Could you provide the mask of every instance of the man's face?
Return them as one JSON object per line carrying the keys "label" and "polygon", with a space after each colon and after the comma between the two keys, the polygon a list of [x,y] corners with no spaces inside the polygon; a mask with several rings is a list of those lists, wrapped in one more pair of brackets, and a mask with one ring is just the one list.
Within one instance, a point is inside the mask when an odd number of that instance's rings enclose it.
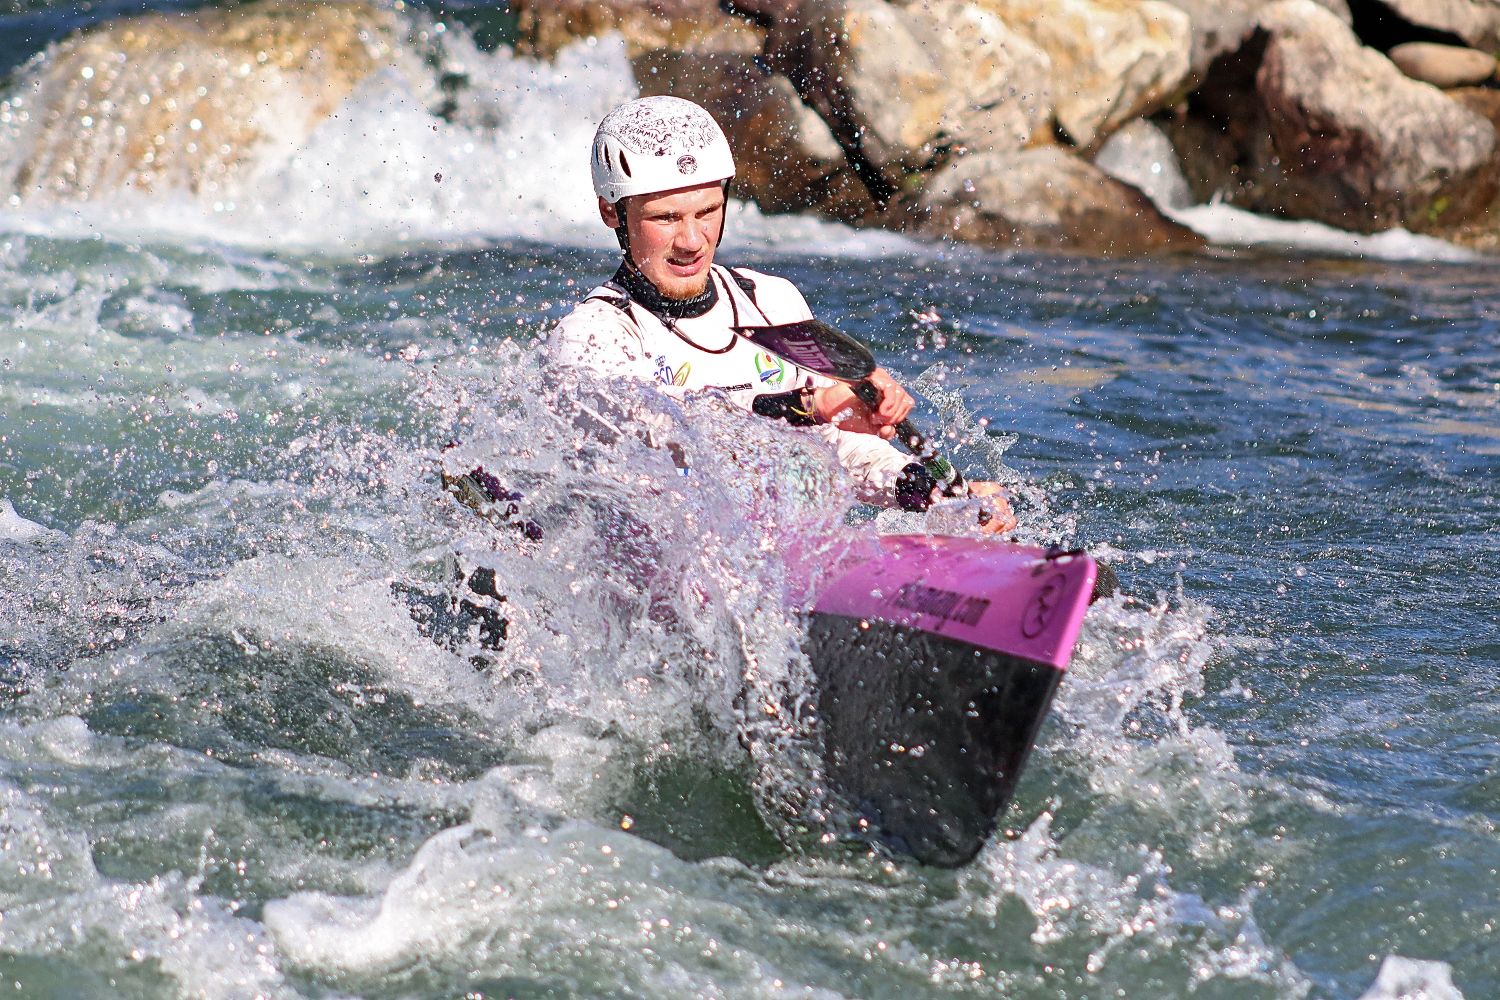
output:
{"label": "man's face", "polygon": [[[723,229],[725,198],[722,182],[716,181],[659,194],[632,196],[623,199],[631,257],[637,267],[668,299],[689,299],[701,294],[706,288],[714,255]],[[615,207],[600,198],[600,214],[606,225],[617,229],[619,220]]]}

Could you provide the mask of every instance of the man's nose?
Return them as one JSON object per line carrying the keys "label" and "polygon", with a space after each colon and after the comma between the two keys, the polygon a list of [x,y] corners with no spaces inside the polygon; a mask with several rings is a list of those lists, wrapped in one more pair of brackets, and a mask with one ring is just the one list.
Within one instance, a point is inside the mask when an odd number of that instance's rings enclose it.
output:
{"label": "man's nose", "polygon": [[707,244],[710,234],[710,224],[707,220],[687,219],[678,229],[676,244],[680,249],[689,250],[697,250]]}

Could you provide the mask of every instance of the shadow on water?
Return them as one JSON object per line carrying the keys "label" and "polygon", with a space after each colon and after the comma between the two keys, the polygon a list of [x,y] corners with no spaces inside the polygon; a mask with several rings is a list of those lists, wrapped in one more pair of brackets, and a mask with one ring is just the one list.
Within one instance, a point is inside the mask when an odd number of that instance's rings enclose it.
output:
{"label": "shadow on water", "polygon": [[158,690],[136,688],[101,694],[85,717],[92,731],[158,741],[209,754],[227,763],[254,766],[266,750],[282,750],[334,760],[366,774],[423,774],[455,781],[469,780],[505,760],[505,749],[459,708],[423,706],[407,694],[381,685],[367,668],[328,648],[261,645],[256,636],[211,634],[187,638],[145,653],[175,681]]}
{"label": "shadow on water", "polygon": [[786,850],[756,810],[750,790],[750,775],[706,766],[701,760],[674,757],[657,760],[634,771],[635,782],[621,795],[616,805],[620,825],[636,835],[664,847],[683,860],[694,861],[726,856],[759,868],[785,858]]}

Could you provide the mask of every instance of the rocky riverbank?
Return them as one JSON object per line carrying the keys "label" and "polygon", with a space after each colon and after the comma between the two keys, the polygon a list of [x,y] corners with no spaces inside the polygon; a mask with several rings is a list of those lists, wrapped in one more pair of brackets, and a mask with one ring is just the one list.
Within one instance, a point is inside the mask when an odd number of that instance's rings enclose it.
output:
{"label": "rocky riverbank", "polygon": [[545,57],[577,36],[612,30],[626,36],[643,93],[678,93],[701,100],[727,121],[745,166],[739,190],[770,210],[810,210],[843,220],[953,237],[982,244],[1123,253],[1191,248],[1200,240],[1133,187],[1100,170],[1116,137],[1164,136],[1182,164],[1191,198],[1368,233],[1400,227],[1484,249],[1499,248],[1500,104],[1494,52],[1500,45],[1500,5],[1491,0],[1279,0],[1227,5],[1192,0],[518,0],[522,50]]}
{"label": "rocky riverbank", "polygon": [[[1498,0],[1273,0],[1224,5],[1198,0],[510,0],[508,42],[522,55],[550,61],[578,39],[617,32],[625,41],[635,82],[643,94],[674,93],[704,103],[726,126],[741,166],[735,192],[769,212],[808,212],[851,223],[984,245],[1123,254],[1191,250],[1204,240],[1174,218],[1174,210],[1211,200],[1290,220],[1310,220],[1365,234],[1401,228],[1484,250],[1500,250],[1500,90],[1494,53],[1500,44]],[[0,109],[17,140],[0,154],[0,195],[14,203],[80,200],[123,188],[229,195],[274,145],[290,147],[318,127],[367,76],[394,73],[412,81],[431,113],[440,116],[464,74],[448,69],[442,12],[373,4],[267,0],[232,7],[116,19],[61,41],[17,72]]]}

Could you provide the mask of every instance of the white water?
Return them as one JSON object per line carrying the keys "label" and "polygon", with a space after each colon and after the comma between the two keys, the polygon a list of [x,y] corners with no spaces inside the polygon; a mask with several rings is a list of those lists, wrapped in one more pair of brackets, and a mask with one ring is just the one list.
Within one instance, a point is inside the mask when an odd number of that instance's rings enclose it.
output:
{"label": "white water", "polygon": [[[1305,996],[1308,982],[1256,925],[1254,878],[1240,899],[1210,904],[1184,884],[1228,855],[1246,872],[1285,863],[1289,847],[1242,837],[1265,779],[1244,774],[1222,735],[1182,711],[1225,648],[1206,606],[1175,593],[1098,604],[1032,767],[1068,794],[1013,810],[1017,839],[997,838],[973,868],[953,878],[868,857],[796,856],[763,867],[728,858],[690,862],[625,829],[639,771],[666,759],[736,767],[737,679],[752,653],[767,691],[797,681],[796,628],[781,600],[777,534],[816,533],[849,502],[812,449],[755,423],[693,410],[682,427],[698,475],[683,479],[661,451],[574,432],[513,345],[457,356],[439,319],[343,323],[337,284],[253,250],[293,245],[345,257],[416,244],[524,238],[602,247],[581,162],[589,130],[577,104],[615,100],[624,60],[607,42],[573,49],[560,70],[487,55],[455,124],[430,118],[397,79],[375,80],[288,162],[270,165],[233,207],[126,198],[43,213],[8,209],[4,223],[45,238],[100,235],[101,258],[57,268],[36,264],[46,238],[0,242],[5,331],[0,400],[10,414],[34,405],[121,427],[184,417],[203,437],[201,488],[147,493],[140,517],[56,532],[0,506],[0,574],[21,611],[4,636],[48,669],[0,730],[0,797],[9,852],[0,867],[6,949],[69,967],[138,971],[151,991],[220,996],[442,992],[479,971],[594,995],[833,996],[849,994],[1136,995],[1161,979],[1253,996]],[[247,480],[214,468],[219,441],[260,443],[280,419],[383,391],[436,413],[466,441],[454,458],[503,459],[541,507],[578,509],[539,546],[503,545],[431,489],[431,461],[446,435],[346,437],[302,424],[288,444],[288,477]],[[455,539],[507,570],[519,617],[506,671],[487,674],[414,633],[388,586],[392,579],[434,574]],[[311,294],[362,346],[343,350],[290,305],[274,330],[219,328],[190,292]],[[803,219],[764,219],[741,208],[730,236],[751,245],[867,257],[901,247],[900,240]],[[468,773],[419,754],[416,766],[385,750],[419,723],[502,741],[507,760]],[[769,804],[808,791],[794,732],[768,725],[754,785]],[[1455,996],[1445,964],[1390,959],[1368,1000]],[[1029,535],[1066,539],[1075,526],[1030,483]],[[625,511],[656,549],[642,560],[615,559],[611,519]],[[147,714],[112,735],[105,711],[161,698],[169,723],[156,739]],[[322,831],[286,819],[306,799],[345,810]],[[148,456],[124,448],[113,461],[146,489]],[[301,680],[308,690],[267,710],[264,698]],[[381,729],[378,705],[417,721]],[[485,101],[504,112],[498,129],[478,124]],[[305,698],[327,714],[281,718]],[[1086,978],[1087,987],[1049,978],[1054,965]],[[183,253],[112,243],[149,237]],[[531,158],[519,140],[557,142]],[[807,506],[770,505],[770,488]],[[1128,567],[1154,553],[1111,552]],[[688,676],[662,669],[668,663],[702,664]],[[128,290],[127,308],[111,314],[108,299]],[[660,405],[604,392],[618,405]]]}
{"label": "white water", "polygon": [[[37,208],[14,197],[0,211],[0,223],[14,231],[81,238],[99,233],[117,239],[201,245],[226,242],[256,249],[359,255],[414,244],[481,244],[498,239],[521,239],[561,245],[608,246],[613,238],[598,219],[586,160],[595,124],[611,107],[636,95],[622,39],[616,36],[578,42],[549,63],[515,57],[507,48],[483,54],[459,31],[446,34],[446,57],[469,77],[448,120],[431,114],[426,103],[432,82],[387,69],[368,76],[336,112],[302,141],[267,142],[254,168],[236,190],[198,198],[122,191],[84,202]],[[878,255],[911,248],[911,242],[893,234],[857,231],[808,217],[765,218],[753,206],[736,202],[730,214],[725,247],[751,245],[816,253]],[[15,143],[24,140],[19,125],[0,125]]]}

